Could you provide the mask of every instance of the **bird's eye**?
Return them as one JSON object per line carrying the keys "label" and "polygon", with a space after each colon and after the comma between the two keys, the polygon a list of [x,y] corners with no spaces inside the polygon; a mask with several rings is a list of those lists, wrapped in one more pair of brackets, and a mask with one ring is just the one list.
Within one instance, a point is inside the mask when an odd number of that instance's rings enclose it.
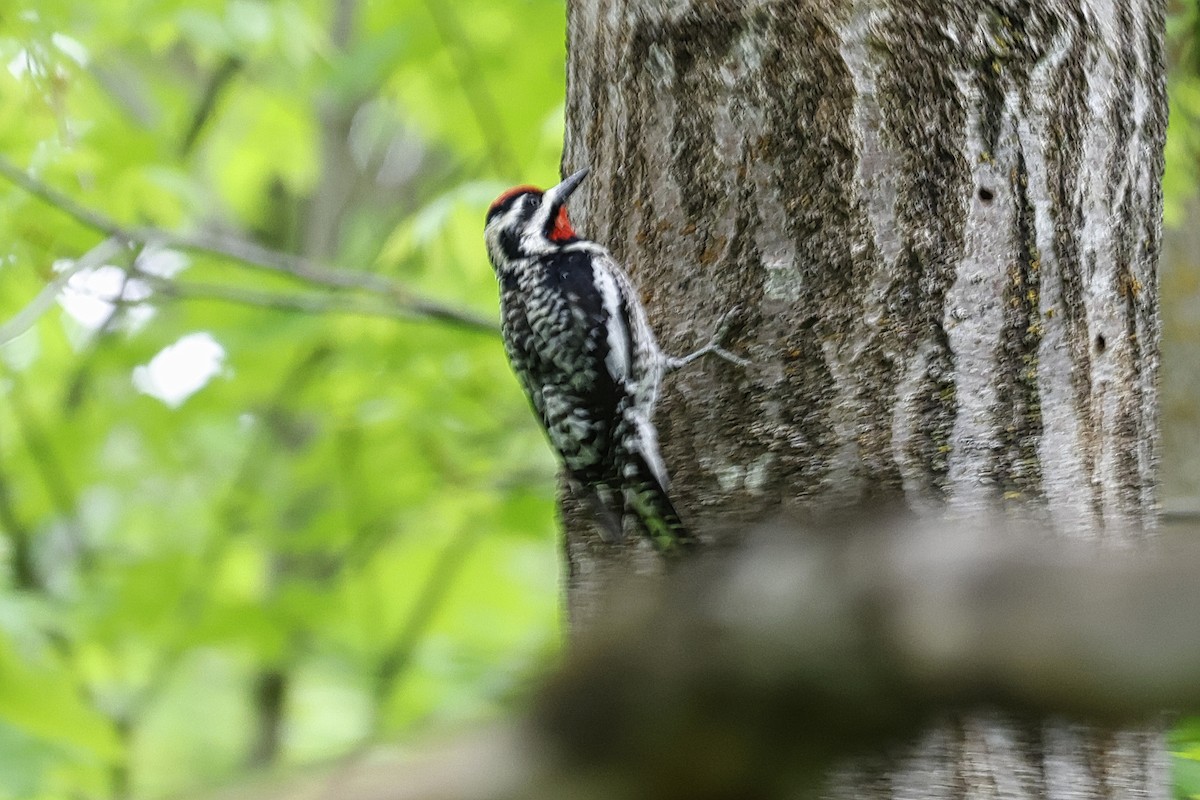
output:
{"label": "bird's eye", "polygon": [[541,203],[541,198],[536,195],[530,195],[527,203],[529,210],[535,210],[540,207]]}

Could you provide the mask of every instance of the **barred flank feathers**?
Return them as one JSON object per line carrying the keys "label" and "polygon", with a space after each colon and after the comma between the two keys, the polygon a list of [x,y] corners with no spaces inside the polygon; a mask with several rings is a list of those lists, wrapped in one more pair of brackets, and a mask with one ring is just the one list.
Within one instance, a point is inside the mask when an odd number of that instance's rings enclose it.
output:
{"label": "barred flank feathers", "polygon": [[698,542],[683,524],[669,496],[642,454],[636,451],[629,453],[628,460],[624,466],[624,493],[626,506],[636,514],[643,528],[659,550],[663,552],[691,549]]}

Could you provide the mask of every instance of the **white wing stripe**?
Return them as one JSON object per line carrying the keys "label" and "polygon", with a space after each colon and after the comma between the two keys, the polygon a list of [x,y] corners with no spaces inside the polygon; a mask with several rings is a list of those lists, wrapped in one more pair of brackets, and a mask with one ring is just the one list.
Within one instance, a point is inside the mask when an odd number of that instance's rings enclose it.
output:
{"label": "white wing stripe", "polygon": [[630,333],[627,328],[621,309],[621,296],[619,288],[612,275],[597,264],[594,279],[600,291],[603,304],[608,316],[606,327],[607,333],[608,352],[605,359],[606,366],[612,376],[619,381],[628,381],[631,361]]}

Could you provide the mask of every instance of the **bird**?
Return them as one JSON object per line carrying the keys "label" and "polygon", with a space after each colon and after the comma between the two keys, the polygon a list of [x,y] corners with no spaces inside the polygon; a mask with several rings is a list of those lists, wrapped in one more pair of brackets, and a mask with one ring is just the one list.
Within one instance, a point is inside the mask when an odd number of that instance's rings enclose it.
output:
{"label": "bird", "polygon": [[622,540],[627,520],[634,520],[659,551],[691,550],[698,540],[683,522],[669,494],[670,484],[653,419],[664,375],[711,353],[743,367],[748,362],[721,347],[737,308],[723,315],[709,343],[684,357],[673,357],[660,349],[635,285],[607,248],[577,234],[565,206],[590,172],[586,167],[544,191],[529,185],[516,186],[500,194],[487,210],[484,234],[487,251],[499,285],[502,336],[507,357],[548,438],[564,466],[571,491],[582,498],[596,520],[601,538],[609,542]]}

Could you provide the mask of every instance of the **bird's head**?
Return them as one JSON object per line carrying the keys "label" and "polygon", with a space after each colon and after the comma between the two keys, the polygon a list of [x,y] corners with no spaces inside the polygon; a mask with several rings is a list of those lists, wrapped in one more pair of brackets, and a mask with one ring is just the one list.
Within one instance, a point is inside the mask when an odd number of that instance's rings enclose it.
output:
{"label": "bird's head", "polygon": [[576,190],[588,173],[586,168],[573,174],[554,187],[543,191],[531,186],[518,186],[504,192],[489,206],[485,229],[485,238],[492,263],[498,267],[510,261],[552,251],[577,237],[569,219],[565,205],[571,194]]}

